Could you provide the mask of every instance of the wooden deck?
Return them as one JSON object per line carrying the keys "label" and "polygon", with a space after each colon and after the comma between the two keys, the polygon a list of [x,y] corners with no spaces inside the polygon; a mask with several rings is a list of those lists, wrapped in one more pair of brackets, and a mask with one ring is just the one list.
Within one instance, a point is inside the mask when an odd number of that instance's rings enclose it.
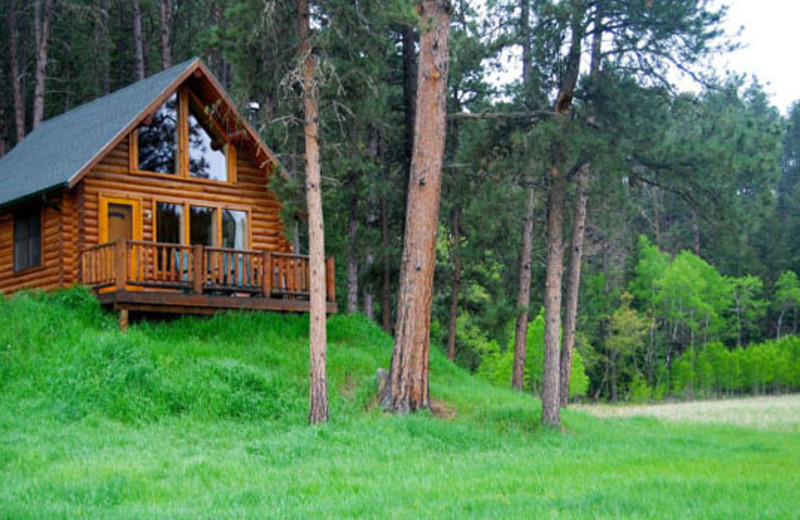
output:
{"label": "wooden deck", "polygon": [[[81,263],[81,282],[96,291],[102,305],[124,312],[127,321],[127,311],[155,313],[210,314],[223,310],[239,309],[293,312],[307,312],[309,308],[309,256],[290,254],[126,240],[92,246],[83,252]],[[326,260],[326,288],[328,313],[336,312],[333,257]]]}

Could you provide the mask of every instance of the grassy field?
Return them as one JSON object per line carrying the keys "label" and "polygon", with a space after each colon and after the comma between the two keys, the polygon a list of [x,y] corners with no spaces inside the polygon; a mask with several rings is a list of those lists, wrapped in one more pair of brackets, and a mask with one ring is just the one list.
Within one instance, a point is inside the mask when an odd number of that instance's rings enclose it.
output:
{"label": "grassy field", "polygon": [[336,316],[329,325],[329,356],[332,423],[315,429],[305,425],[307,381],[307,323],[302,317],[240,314],[133,326],[125,336],[116,330],[112,316],[103,316],[85,293],[70,291],[51,296],[29,295],[0,302],[0,518],[427,518],[800,518],[800,434],[787,424],[748,426],[680,421],[644,416],[599,418],[580,410],[565,413],[563,434],[538,429],[539,403],[534,399],[487,385],[451,365],[437,351],[431,362],[432,394],[455,414],[447,420],[425,414],[409,417],[385,416],[374,408],[375,370],[389,363],[391,340],[362,318]]}
{"label": "grassy field", "polygon": [[686,402],[650,405],[623,406],[603,405],[581,405],[574,407],[601,418],[637,417],[654,417],[666,420],[693,423],[711,423],[735,425],[766,430],[800,432],[800,395],[776,396],[741,398],[726,400]]}

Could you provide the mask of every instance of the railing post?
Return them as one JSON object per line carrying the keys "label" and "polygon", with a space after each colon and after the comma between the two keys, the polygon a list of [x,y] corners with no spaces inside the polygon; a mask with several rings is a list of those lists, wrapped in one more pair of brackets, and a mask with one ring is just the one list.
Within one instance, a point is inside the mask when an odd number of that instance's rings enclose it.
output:
{"label": "railing post", "polygon": [[192,245],[192,259],[193,263],[192,272],[192,289],[195,294],[202,294],[203,290],[203,282],[205,277],[204,268],[204,247],[199,244]]}
{"label": "railing post", "polygon": [[115,244],[115,287],[117,291],[121,291],[125,290],[127,284],[128,262],[127,240],[124,238],[119,238]]}
{"label": "railing post", "polygon": [[326,261],[326,285],[327,301],[335,301],[335,270],[334,257],[329,257]]}
{"label": "railing post", "polygon": [[273,277],[273,269],[272,256],[271,252],[264,252],[262,260],[262,292],[264,296],[268,298],[271,297]]}

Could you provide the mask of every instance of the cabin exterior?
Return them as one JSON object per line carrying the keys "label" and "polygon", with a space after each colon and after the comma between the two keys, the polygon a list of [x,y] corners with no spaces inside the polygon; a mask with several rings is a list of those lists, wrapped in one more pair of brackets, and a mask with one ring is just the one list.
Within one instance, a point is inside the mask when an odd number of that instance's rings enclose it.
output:
{"label": "cabin exterior", "polygon": [[[222,309],[308,310],[308,257],[294,253],[280,222],[281,203],[269,189],[270,176],[280,173],[279,162],[253,129],[238,115],[232,102],[200,59],[193,59],[45,122],[0,161],[0,291],[7,295],[25,288],[50,290],[82,284],[92,287],[102,304],[120,311],[121,320],[127,320],[127,311],[189,313],[212,313]],[[333,259],[327,260],[329,312],[335,312]]]}

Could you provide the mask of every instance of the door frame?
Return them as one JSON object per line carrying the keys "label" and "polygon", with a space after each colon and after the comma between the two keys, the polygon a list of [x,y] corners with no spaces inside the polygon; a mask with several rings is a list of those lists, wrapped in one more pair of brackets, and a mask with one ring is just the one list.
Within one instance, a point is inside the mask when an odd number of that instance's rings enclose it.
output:
{"label": "door frame", "polygon": [[102,244],[108,242],[108,204],[126,205],[132,207],[132,240],[141,241],[143,236],[143,224],[141,210],[141,201],[137,199],[116,197],[110,197],[103,195],[99,195],[99,232],[98,243]]}

